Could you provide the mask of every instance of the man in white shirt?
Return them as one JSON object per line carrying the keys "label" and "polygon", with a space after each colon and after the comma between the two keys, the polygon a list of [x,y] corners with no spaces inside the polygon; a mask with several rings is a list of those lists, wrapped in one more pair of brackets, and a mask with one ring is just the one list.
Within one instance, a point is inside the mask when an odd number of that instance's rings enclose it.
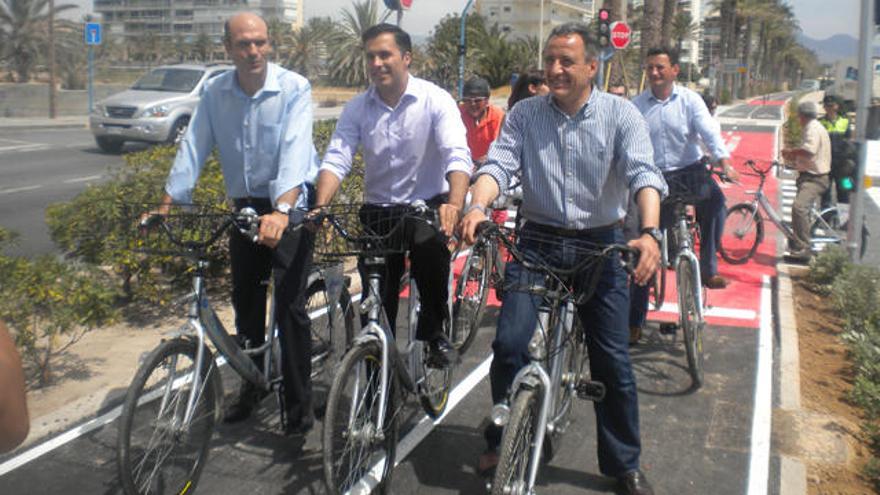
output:
{"label": "man in white shirt", "polygon": [[[345,106],[320,167],[317,189],[316,205],[327,205],[350,170],[354,154],[361,146],[365,162],[364,183],[364,201],[379,208],[390,203],[402,204],[422,200],[440,212],[442,233],[451,236],[460,216],[469,182],[472,165],[464,127],[456,101],[442,88],[409,74],[408,69],[412,59],[410,36],[398,27],[388,24],[379,24],[368,29],[362,36],[372,85],[367,91],[355,97]],[[446,365],[458,358],[442,333],[444,321],[449,318],[446,308],[450,257],[445,238],[441,232],[422,223],[407,232],[412,272],[421,294],[421,315],[418,322],[417,339],[430,342],[431,355],[437,364]],[[400,278],[404,267],[402,255],[393,255],[386,258],[386,272],[383,278],[383,304],[393,330],[397,314]]]}

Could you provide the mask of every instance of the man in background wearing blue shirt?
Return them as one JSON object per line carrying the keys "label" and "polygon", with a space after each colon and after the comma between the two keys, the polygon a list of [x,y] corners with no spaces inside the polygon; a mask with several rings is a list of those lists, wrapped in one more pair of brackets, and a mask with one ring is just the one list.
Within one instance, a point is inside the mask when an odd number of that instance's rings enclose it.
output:
{"label": "man in background wearing blue shirt", "polygon": [[[657,48],[649,50],[645,63],[650,88],[634,98],[633,102],[647,121],[654,152],[654,163],[663,171],[664,175],[674,172],[687,174],[692,170],[698,178],[701,168],[706,168],[700,159],[704,156],[699,144],[704,143],[714,159],[720,163],[726,175],[733,179],[738,178],[738,173],[731,165],[728,152],[720,134],[720,126],[715,122],[702,98],[696,92],[675,83],[680,70],[677,52],[671,49]],[[712,290],[727,287],[728,280],[718,274],[716,253],[722,233],[726,211],[724,194],[713,180],[706,178],[710,197],[696,205],[696,213],[700,226],[700,272],[703,285]],[[648,291],[646,286],[633,299],[633,305],[643,313],[647,311]],[[674,221],[672,208],[664,206],[661,212],[661,225],[665,228],[672,226]],[[641,327],[633,327],[630,331],[636,339]]]}
{"label": "man in background wearing blue shirt", "polygon": [[[544,49],[544,66],[551,94],[522,100],[509,113],[498,139],[489,150],[487,162],[477,173],[471,201],[461,226],[465,240],[472,243],[477,225],[486,219],[486,209],[502,189],[506,190],[513,177],[521,175],[523,196],[520,212],[526,220],[522,230],[524,240],[531,235],[551,236],[559,242],[559,246],[534,246],[525,241],[518,245],[527,255],[571,265],[578,252],[567,249],[624,242],[622,225],[631,192],[635,196],[641,219],[641,235],[627,243],[641,252],[634,275],[635,283],[645,284],[657,270],[659,255],[659,203],[667,188],[659,170],[654,166],[648,128],[632,103],[599,90],[592,82],[597,70],[597,48],[584,24],[567,23],[553,29]],[[615,259],[594,268],[602,271],[592,297],[577,309],[581,321],[589,323],[588,351],[592,378],[606,385],[605,399],[595,403],[599,469],[604,475],[617,478],[623,493],[634,495],[653,494],[652,488],[639,467],[641,448],[637,391],[628,348],[629,293],[626,271]],[[490,374],[493,403],[498,404],[506,398],[516,373],[530,361],[528,345],[536,326],[540,297],[515,289],[537,283],[544,278],[513,262],[506,266],[504,296],[493,347],[494,353]],[[497,465],[501,431],[492,424],[485,432],[489,450],[481,456],[479,470],[486,472]],[[583,282],[588,274],[579,274]]]}
{"label": "man in background wearing blue shirt", "polygon": [[[286,414],[285,434],[306,432],[314,422],[311,388],[311,338],[310,321],[305,308],[304,292],[311,264],[314,235],[304,230],[287,231],[290,210],[307,205],[307,184],[312,182],[317,171],[317,158],[312,139],[311,88],[306,78],[266,61],[271,49],[266,21],[253,13],[240,13],[230,18],[225,25],[224,44],[237,69],[219,76],[206,88],[179,149],[165,187],[164,206],[176,202],[188,202],[201,169],[212,150],[217,146],[228,196],[236,209],[252,207],[261,215],[258,244],[236,231],[231,233],[229,242],[232,277],[232,300],[239,340],[255,348],[263,344],[265,335],[266,281],[273,269],[280,343],[283,351],[282,365]],[[238,399],[227,411],[224,420],[230,422],[246,420],[263,395],[254,385],[244,380]]]}

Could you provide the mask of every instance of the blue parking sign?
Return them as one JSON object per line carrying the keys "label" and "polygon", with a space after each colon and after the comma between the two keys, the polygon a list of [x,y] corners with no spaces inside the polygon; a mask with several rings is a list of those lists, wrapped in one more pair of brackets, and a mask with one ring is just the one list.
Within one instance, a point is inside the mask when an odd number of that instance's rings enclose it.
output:
{"label": "blue parking sign", "polygon": [[84,39],[86,45],[100,45],[102,40],[101,27],[101,23],[93,23],[89,22],[91,23],[86,23],[84,33]]}

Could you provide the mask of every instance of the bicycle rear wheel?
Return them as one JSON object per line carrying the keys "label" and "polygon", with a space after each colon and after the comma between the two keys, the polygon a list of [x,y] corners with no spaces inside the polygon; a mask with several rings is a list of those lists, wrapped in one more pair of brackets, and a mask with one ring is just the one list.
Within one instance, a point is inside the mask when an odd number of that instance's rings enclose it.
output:
{"label": "bicycle rear wheel", "polygon": [[190,423],[184,424],[188,401],[192,392],[197,344],[189,339],[178,338],[164,342],[151,352],[139,369],[129,387],[121,414],[117,445],[117,468],[124,492],[128,495],[193,492],[208,456],[209,443],[220,408],[219,403],[222,396],[222,384],[212,355],[206,347],[199,389],[195,391],[194,412]]}
{"label": "bicycle rear wheel", "polygon": [[377,342],[367,342],[354,346],[343,359],[331,388],[324,420],[323,433],[323,463],[325,482],[330,494],[343,494],[358,486],[365,487],[376,484],[382,494],[388,490],[394,463],[398,433],[399,388],[395,371],[390,369],[384,423],[379,425],[379,412],[381,353]]}
{"label": "bicycle rear wheel", "polygon": [[539,426],[540,403],[538,391],[531,388],[521,388],[515,398],[508,423],[505,428],[502,440],[499,459],[491,490],[491,495],[526,494],[532,454],[536,446],[535,441]]}
{"label": "bicycle rear wheel", "polygon": [[757,210],[756,206],[750,203],[740,203],[728,208],[724,225],[722,239],[719,249],[723,259],[730,264],[745,264],[755,253],[758,246],[762,241],[764,232],[763,220]]}
{"label": "bicycle rear wheel", "polygon": [[451,342],[454,347],[461,353],[465,352],[475,338],[481,316],[487,300],[489,283],[492,267],[486,247],[478,244],[471,251],[467,256],[455,288],[453,307],[453,332]]}
{"label": "bicycle rear wheel", "polygon": [[702,311],[699,307],[697,291],[702,290],[695,285],[697,268],[693,260],[681,259],[678,263],[676,274],[678,286],[678,291],[680,326],[683,331],[689,373],[691,376],[693,389],[697,389],[702,386],[704,379],[703,335],[704,323],[702,316]]}

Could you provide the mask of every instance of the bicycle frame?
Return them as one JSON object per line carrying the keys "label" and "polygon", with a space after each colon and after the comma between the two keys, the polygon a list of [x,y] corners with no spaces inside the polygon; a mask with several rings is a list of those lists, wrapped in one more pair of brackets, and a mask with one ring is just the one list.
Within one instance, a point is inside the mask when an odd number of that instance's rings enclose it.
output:
{"label": "bicycle frame", "polygon": [[[676,277],[676,285],[679,285],[678,280],[679,272],[678,267],[682,260],[686,262],[691,263],[697,268],[694,272],[696,278],[694,287],[702,287],[701,282],[701,274],[699,268],[699,260],[694,250],[694,246],[690,235],[690,227],[685,204],[678,201],[675,206],[675,215],[677,219],[675,234],[678,248],[675,259]],[[701,322],[703,319],[703,302],[702,291],[696,290],[697,308],[697,317]]]}

